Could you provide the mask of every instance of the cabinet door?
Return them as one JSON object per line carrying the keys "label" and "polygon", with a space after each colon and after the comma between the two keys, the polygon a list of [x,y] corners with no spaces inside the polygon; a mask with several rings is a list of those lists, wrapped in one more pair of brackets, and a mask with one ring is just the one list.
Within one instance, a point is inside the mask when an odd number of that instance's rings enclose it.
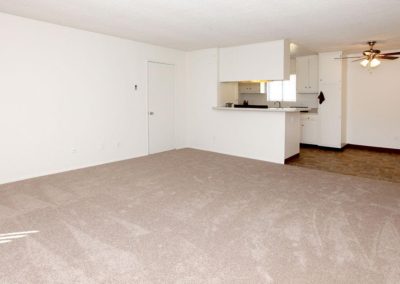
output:
{"label": "cabinet door", "polygon": [[309,69],[308,72],[309,76],[309,80],[308,93],[318,93],[319,89],[319,83],[318,60],[318,56],[316,55],[314,56],[309,56],[308,65]]}
{"label": "cabinet door", "polygon": [[290,54],[289,41],[285,40],[278,40],[260,43],[237,46],[222,48],[219,49],[219,54],[218,58],[219,64],[219,82],[231,82],[257,80],[286,80],[289,78],[290,64]]}
{"label": "cabinet door", "polygon": [[250,84],[244,83],[239,83],[239,93],[244,94],[248,92],[248,85]]}
{"label": "cabinet door", "polygon": [[341,115],[342,97],[341,84],[320,84],[321,91],[323,92],[325,97],[325,101],[319,106],[319,111],[320,125],[319,129],[320,133],[320,146],[330,147],[337,148],[341,148],[342,136],[342,126]]}
{"label": "cabinet door", "polygon": [[260,92],[260,84],[258,83],[239,83],[239,93],[244,94],[259,94]]}
{"label": "cabinet door", "polygon": [[306,144],[312,144],[317,145],[318,143],[318,122],[314,120],[310,120],[306,119],[307,120],[301,120],[301,143]]}
{"label": "cabinet door", "polygon": [[309,66],[308,57],[297,57],[296,60],[296,88],[298,93],[307,93],[308,91],[308,84],[309,86],[308,79],[308,72]]}
{"label": "cabinet door", "polygon": [[252,93],[259,94],[260,92],[260,83],[252,83],[251,85],[250,83],[250,87],[249,89],[250,93]]}
{"label": "cabinet door", "polygon": [[329,52],[327,53],[320,53],[318,61],[319,65],[319,84],[341,84],[342,76],[342,61],[334,58],[342,57],[342,52]]}

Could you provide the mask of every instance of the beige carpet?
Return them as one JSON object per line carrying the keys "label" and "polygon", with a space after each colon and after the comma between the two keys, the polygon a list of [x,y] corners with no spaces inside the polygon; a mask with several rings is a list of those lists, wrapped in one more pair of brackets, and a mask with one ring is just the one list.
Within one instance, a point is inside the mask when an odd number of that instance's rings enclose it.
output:
{"label": "beige carpet", "polygon": [[0,283],[400,283],[400,184],[332,173],[291,166],[285,166],[188,149],[184,149],[116,163],[0,186],[0,279]]}

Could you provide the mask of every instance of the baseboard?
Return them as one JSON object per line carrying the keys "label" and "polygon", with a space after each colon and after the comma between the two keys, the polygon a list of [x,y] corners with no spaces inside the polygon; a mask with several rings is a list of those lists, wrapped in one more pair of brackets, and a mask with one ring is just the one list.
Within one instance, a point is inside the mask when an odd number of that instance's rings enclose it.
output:
{"label": "baseboard", "polygon": [[352,144],[347,144],[344,148],[352,149],[367,150],[371,151],[387,153],[400,154],[400,149],[390,148],[379,147],[371,146],[360,145]]}
{"label": "baseboard", "polygon": [[78,166],[63,168],[54,170],[50,170],[45,172],[37,173],[29,175],[22,176],[17,178],[10,178],[3,180],[0,179],[0,186],[6,185],[12,183],[39,178],[47,176],[59,174],[73,171],[85,169],[99,166],[103,166],[109,164],[126,161],[131,159],[143,157],[149,155],[147,154],[144,155],[123,157],[117,159],[113,159],[106,161],[101,161],[97,163],[91,163]]}
{"label": "baseboard", "polygon": [[284,164],[285,164],[293,160],[298,158],[300,155],[300,153],[298,153],[294,155],[289,157],[284,160]]}
{"label": "baseboard", "polygon": [[304,148],[318,148],[319,146],[315,144],[306,144],[300,143],[300,146]]}
{"label": "baseboard", "polygon": [[323,146],[318,146],[319,149],[331,151],[337,151],[339,152],[344,150],[344,147],[340,148],[333,147]]}
{"label": "baseboard", "polygon": [[316,144],[305,144],[301,143],[300,146],[303,148],[312,148],[324,150],[335,151],[342,151],[344,148],[345,147],[341,148],[331,147],[315,145]]}
{"label": "baseboard", "polygon": [[312,148],[324,150],[333,151],[342,151],[346,149],[355,149],[372,151],[386,153],[400,154],[400,149],[391,148],[387,148],[371,146],[360,145],[352,144],[345,144],[341,147],[343,148],[328,147],[311,144],[302,144],[301,142],[300,146],[303,148]]}

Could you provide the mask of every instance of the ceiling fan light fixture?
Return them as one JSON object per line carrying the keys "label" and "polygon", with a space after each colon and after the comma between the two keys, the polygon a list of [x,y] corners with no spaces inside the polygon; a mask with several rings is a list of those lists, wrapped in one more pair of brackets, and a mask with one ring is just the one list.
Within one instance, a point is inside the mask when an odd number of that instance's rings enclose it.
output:
{"label": "ceiling fan light fixture", "polygon": [[367,59],[365,59],[360,62],[360,63],[363,67],[367,67],[369,63],[369,60]]}
{"label": "ceiling fan light fixture", "polygon": [[371,60],[370,65],[371,68],[377,67],[381,63],[380,60],[379,60],[376,58],[375,58]]}
{"label": "ceiling fan light fixture", "polygon": [[376,41],[369,41],[368,44],[370,48],[369,49],[362,52],[362,56],[351,56],[336,58],[334,59],[341,59],[341,60],[345,59],[356,58],[353,62],[360,62],[360,65],[366,68],[374,68],[380,65],[381,64],[381,60],[395,60],[399,58],[399,57],[394,55],[400,55],[400,51],[395,52],[391,52],[381,53],[381,51],[377,49],[374,49],[374,45],[376,44]]}

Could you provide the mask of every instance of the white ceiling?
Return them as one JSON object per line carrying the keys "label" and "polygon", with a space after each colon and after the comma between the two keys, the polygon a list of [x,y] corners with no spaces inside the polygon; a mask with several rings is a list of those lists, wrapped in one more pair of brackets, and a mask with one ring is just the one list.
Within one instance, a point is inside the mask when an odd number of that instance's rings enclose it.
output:
{"label": "white ceiling", "polygon": [[378,40],[377,49],[400,49],[400,0],[224,0],[33,0],[0,0],[0,11],[12,14],[77,28],[183,50],[192,50],[204,48],[237,45],[286,38],[312,51],[325,51],[338,50],[357,51],[366,49],[366,40]]}

